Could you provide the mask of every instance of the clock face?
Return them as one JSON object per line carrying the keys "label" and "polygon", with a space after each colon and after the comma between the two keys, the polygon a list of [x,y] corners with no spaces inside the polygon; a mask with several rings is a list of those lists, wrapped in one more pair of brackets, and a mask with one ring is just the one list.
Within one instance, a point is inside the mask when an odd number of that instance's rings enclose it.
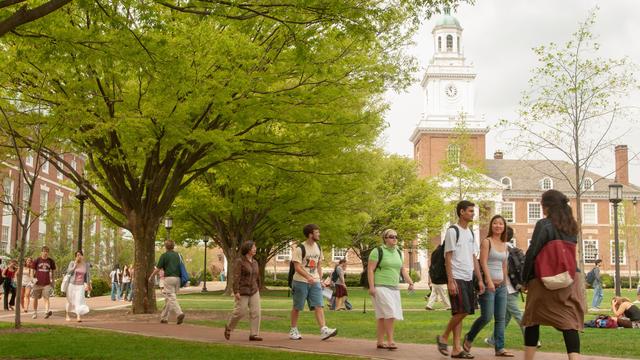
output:
{"label": "clock face", "polygon": [[447,86],[445,90],[446,95],[451,98],[455,97],[457,94],[457,88],[452,84],[451,84]]}

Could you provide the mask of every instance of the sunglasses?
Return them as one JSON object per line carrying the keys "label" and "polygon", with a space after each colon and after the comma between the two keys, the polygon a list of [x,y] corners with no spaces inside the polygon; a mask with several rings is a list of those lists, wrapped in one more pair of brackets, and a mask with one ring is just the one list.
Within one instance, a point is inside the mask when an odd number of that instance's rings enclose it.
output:
{"label": "sunglasses", "polygon": [[395,239],[399,238],[398,237],[397,235],[389,235],[387,236],[386,237],[386,238]]}

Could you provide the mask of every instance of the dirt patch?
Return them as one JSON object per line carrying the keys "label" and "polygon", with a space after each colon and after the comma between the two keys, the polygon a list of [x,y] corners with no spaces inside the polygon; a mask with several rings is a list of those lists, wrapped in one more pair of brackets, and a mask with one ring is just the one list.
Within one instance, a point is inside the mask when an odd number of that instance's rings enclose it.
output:
{"label": "dirt patch", "polygon": [[0,329],[0,335],[5,334],[27,334],[32,333],[47,332],[51,330],[46,328],[42,328],[22,327],[24,328],[16,329],[14,328]]}

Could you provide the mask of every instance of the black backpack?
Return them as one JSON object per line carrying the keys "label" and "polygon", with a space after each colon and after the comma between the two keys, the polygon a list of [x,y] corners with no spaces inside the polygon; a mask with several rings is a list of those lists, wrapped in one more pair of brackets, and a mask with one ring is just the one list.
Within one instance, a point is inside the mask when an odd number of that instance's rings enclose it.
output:
{"label": "black backpack", "polygon": [[508,273],[509,279],[512,285],[516,290],[520,290],[524,284],[523,274],[524,272],[525,255],[522,250],[514,246],[515,247],[508,247]]}
{"label": "black backpack", "polygon": [[[432,253],[430,258],[429,275],[432,284],[436,284],[439,285],[443,284],[447,284],[448,280],[445,263],[444,248],[444,238],[441,242]],[[456,246],[459,240],[460,232],[457,226],[452,225],[446,230],[453,228],[456,233]],[[474,238],[474,234],[472,229],[470,228],[473,239]]]}
{"label": "black backpack", "polygon": [[[288,287],[292,289],[292,285],[293,277],[296,271],[295,268],[293,260],[291,260],[290,263],[289,271],[288,276]],[[297,246],[301,248],[301,261],[304,261],[304,259],[306,255],[306,251],[304,246],[302,243]]]}
{"label": "black backpack", "polygon": [[331,276],[331,281],[332,283],[336,283],[339,279],[339,275],[337,270],[338,266],[336,266]]}
{"label": "black backpack", "polygon": [[587,273],[586,277],[586,281],[588,285],[593,286],[596,276],[595,273],[595,267]]}
{"label": "black backpack", "polygon": [[[367,289],[369,288],[368,277],[368,260],[370,252],[375,249],[378,253],[378,260],[374,272],[377,271],[380,266],[383,256],[383,252],[381,246],[376,247],[368,250],[363,253],[362,262],[365,270],[361,273],[360,284],[363,288]],[[396,249],[401,258],[403,258],[402,254],[402,250],[396,246]],[[400,276],[401,282],[403,281],[402,275]]]}

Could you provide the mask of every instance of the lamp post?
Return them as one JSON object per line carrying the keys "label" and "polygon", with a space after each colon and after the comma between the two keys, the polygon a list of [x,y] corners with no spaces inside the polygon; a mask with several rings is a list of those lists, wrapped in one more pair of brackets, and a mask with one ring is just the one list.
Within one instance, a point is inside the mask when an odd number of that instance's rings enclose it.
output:
{"label": "lamp post", "polygon": [[613,204],[614,220],[614,237],[615,249],[614,253],[615,259],[615,292],[616,296],[621,296],[620,278],[619,247],[619,240],[618,217],[618,205],[622,200],[622,185],[616,182],[609,185],[609,201]]}
{"label": "lamp post", "polygon": [[167,216],[166,218],[165,216],[165,222],[166,236],[166,240],[170,240],[170,232],[173,226],[173,220],[171,216]]}
{"label": "lamp post", "polygon": [[[409,260],[409,277],[411,277],[412,268],[413,258],[412,260],[413,248],[413,243],[410,243],[408,248]],[[405,281],[406,282],[407,282],[406,278]]]}
{"label": "lamp post", "polygon": [[203,240],[204,242],[204,258],[203,277],[203,286],[201,292],[208,292],[206,285],[207,271],[207,244],[209,240],[207,236],[205,236]]}
{"label": "lamp post", "polygon": [[78,251],[82,251],[83,245],[83,219],[84,205],[84,201],[88,199],[88,195],[84,192],[84,184],[80,184],[77,188],[75,197],[79,200],[80,204],[79,211],[79,220],[78,243]]}

